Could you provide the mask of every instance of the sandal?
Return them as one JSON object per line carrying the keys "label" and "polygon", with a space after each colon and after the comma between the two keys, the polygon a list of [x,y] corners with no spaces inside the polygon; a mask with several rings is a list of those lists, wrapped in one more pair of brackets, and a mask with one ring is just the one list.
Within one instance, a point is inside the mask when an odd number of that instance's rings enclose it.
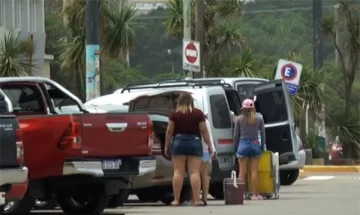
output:
{"label": "sandal", "polygon": [[203,205],[203,206],[207,206],[207,200],[202,199]]}
{"label": "sandal", "polygon": [[254,200],[263,200],[264,198],[260,195],[255,195],[257,196],[252,196],[251,199]]}
{"label": "sandal", "polygon": [[192,204],[196,207],[206,206],[207,204],[206,202],[206,205],[204,201],[200,202],[199,202]]}
{"label": "sandal", "polygon": [[171,206],[179,206],[181,204],[179,202],[175,201],[174,200],[171,204]]}

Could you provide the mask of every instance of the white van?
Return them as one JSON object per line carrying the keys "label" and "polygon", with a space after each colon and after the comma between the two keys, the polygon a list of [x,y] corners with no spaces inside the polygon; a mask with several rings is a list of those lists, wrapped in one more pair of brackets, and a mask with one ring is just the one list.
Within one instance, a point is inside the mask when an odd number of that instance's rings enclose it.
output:
{"label": "white van", "polygon": [[270,81],[266,79],[258,78],[232,77],[230,78],[209,78],[193,79],[191,80],[197,83],[208,84],[225,83],[230,85],[238,91],[241,102],[246,98],[256,96],[257,99],[256,104],[257,111],[262,113],[264,117],[267,138],[267,149],[276,152],[280,152],[280,177],[281,185],[291,185],[296,181],[299,175],[299,170],[304,167],[306,158],[305,152],[300,141],[299,142],[295,132],[293,114],[291,108],[290,99],[287,92],[287,88],[281,80],[274,80]]}

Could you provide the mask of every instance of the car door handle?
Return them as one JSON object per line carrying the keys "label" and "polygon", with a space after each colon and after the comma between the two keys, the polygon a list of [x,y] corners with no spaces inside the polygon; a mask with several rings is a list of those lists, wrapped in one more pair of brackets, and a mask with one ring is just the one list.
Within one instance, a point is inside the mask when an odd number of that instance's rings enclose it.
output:
{"label": "car door handle", "polygon": [[127,129],[128,123],[106,123],[106,125],[110,132],[121,132],[125,131],[126,127]]}

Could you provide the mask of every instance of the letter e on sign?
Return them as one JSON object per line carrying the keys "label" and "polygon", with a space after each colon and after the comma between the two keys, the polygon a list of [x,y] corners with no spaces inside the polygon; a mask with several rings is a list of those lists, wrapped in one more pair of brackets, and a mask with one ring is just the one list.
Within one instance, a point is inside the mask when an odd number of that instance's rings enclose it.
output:
{"label": "letter e on sign", "polygon": [[294,65],[290,64],[288,64],[284,65],[281,69],[281,75],[282,79],[286,81],[290,81],[294,80],[297,76],[297,69]]}

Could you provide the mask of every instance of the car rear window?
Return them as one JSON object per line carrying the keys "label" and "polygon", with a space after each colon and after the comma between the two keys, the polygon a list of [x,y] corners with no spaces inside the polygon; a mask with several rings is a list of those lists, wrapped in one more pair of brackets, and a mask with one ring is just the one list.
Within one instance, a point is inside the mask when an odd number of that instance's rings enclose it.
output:
{"label": "car rear window", "polygon": [[230,112],[228,108],[225,95],[220,94],[218,95],[212,95],[210,96],[211,112],[212,120],[214,128],[221,128],[219,129],[231,128],[232,125],[230,117]]}

